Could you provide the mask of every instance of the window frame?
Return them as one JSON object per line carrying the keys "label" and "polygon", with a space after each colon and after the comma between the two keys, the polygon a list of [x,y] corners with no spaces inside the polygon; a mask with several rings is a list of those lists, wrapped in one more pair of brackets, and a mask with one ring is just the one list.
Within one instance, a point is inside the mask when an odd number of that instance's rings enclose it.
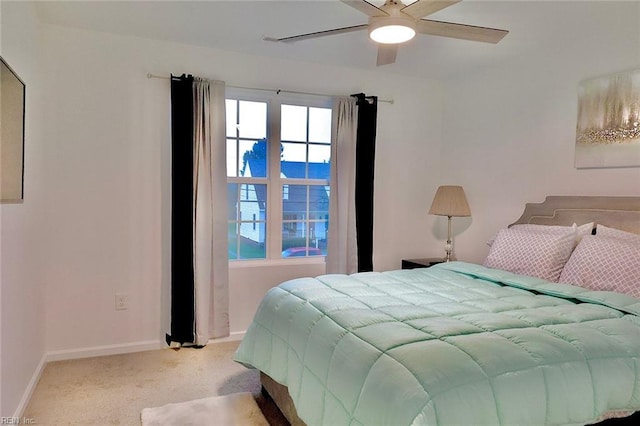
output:
{"label": "window frame", "polygon": [[[333,122],[333,97],[307,94],[277,93],[273,91],[226,87],[225,99],[231,99],[239,101],[263,102],[267,104],[266,122],[267,154],[267,178],[259,177],[227,176],[227,184],[266,184],[266,220],[265,257],[249,259],[229,259],[229,265],[235,267],[269,265],[280,263],[285,264],[324,263],[326,256],[306,256],[283,258],[282,253],[282,235],[284,222],[283,215],[283,189],[285,185],[309,185],[328,186],[333,191],[330,179],[286,178],[281,177],[281,155],[280,151],[281,137],[281,108],[282,104],[316,108],[326,108],[332,111],[331,126],[331,140],[329,146],[333,145],[334,141]],[[225,125],[225,145],[228,138]],[[309,140],[306,143],[308,151]],[[228,224],[232,222],[227,218]],[[242,223],[236,219],[236,223]]]}

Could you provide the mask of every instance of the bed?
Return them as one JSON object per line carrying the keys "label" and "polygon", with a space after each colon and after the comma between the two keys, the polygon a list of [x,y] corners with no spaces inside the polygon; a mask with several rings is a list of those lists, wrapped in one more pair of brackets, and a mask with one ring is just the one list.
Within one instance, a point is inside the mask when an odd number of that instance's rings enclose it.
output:
{"label": "bed", "polygon": [[[548,197],[543,204],[527,204],[523,215],[510,227],[497,233],[484,266],[457,261],[420,269],[324,276],[287,281],[267,293],[235,356],[236,361],[261,371],[262,384],[292,424],[326,425],[359,424],[419,425],[480,424],[531,425],[554,424],[590,424],[610,417],[627,417],[640,410],[640,292],[640,282],[635,279],[640,258],[640,231],[640,197]],[[552,247],[564,253],[560,269],[546,260],[530,265],[518,250],[546,245],[543,255]],[[503,262],[507,251],[516,261],[502,270],[491,261]]]}

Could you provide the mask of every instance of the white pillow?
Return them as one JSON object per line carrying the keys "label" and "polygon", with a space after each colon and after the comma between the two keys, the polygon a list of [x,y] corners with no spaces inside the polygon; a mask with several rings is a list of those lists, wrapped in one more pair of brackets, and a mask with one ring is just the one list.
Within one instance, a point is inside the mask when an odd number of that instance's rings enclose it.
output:
{"label": "white pillow", "polygon": [[640,235],[629,232],[624,231],[613,228],[611,228],[598,224],[596,230],[596,235],[609,238],[614,238],[626,241],[635,242],[640,245]]}
{"label": "white pillow", "polygon": [[560,276],[560,282],[567,283],[598,291],[614,291],[627,294],[640,300],[640,241],[633,242],[616,238],[604,237],[598,234],[594,236],[587,236],[579,243],[564,268]]}
{"label": "white pillow", "polygon": [[513,227],[499,231],[483,264],[488,267],[506,270],[514,273],[536,277],[551,281],[557,281],[565,264],[569,258],[575,246],[576,232],[568,232],[558,235],[551,233],[543,233],[514,228]]}
{"label": "white pillow", "polygon": [[592,233],[594,229],[594,222],[590,222],[579,226],[577,227],[577,231],[576,242],[579,243],[582,238],[587,235],[592,235]]}

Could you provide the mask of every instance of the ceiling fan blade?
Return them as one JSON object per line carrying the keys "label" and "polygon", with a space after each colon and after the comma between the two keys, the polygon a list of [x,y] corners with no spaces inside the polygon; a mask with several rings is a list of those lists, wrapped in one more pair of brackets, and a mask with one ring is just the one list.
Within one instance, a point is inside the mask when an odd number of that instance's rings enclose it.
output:
{"label": "ceiling fan blade", "polygon": [[364,23],[363,25],[359,25],[328,30],[321,31],[298,35],[280,38],[269,37],[267,36],[263,37],[263,40],[267,41],[278,42],[293,42],[310,39],[346,33],[367,29],[368,25]]}
{"label": "ceiling fan blade", "polygon": [[401,9],[401,11],[408,14],[416,19],[419,19],[434,13],[445,8],[457,3],[462,0],[452,0],[448,1],[440,0],[419,0]]}
{"label": "ceiling fan blade", "polygon": [[365,0],[340,0],[344,3],[371,17],[376,16],[388,16],[389,14],[383,10]]}
{"label": "ceiling fan blade", "polygon": [[469,25],[444,22],[429,20],[420,20],[416,22],[416,31],[420,33],[425,34],[460,39],[496,44],[506,36],[509,31],[497,29],[481,27]]}
{"label": "ceiling fan blade", "polygon": [[398,49],[398,44],[380,44],[378,48],[377,62],[377,66],[385,65],[395,63],[397,55]]}

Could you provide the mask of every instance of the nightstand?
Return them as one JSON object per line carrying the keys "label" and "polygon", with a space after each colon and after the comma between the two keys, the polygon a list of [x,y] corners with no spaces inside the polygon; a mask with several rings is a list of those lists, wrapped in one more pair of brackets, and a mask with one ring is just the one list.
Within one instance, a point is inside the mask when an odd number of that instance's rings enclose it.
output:
{"label": "nightstand", "polygon": [[417,259],[402,259],[402,269],[406,269],[423,268],[430,267],[436,264],[445,262],[443,258],[421,258]]}

